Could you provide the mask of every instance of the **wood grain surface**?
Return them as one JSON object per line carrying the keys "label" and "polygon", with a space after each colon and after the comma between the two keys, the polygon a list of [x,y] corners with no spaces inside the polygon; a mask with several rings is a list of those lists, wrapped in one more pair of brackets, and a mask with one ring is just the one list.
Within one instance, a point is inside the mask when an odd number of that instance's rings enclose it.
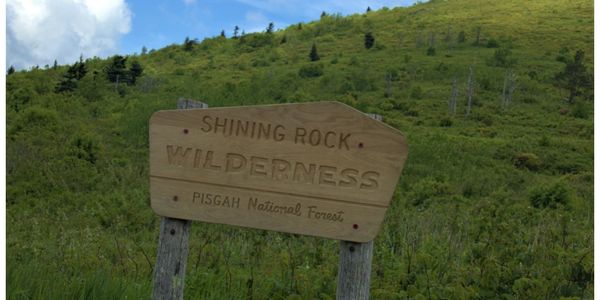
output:
{"label": "wood grain surface", "polygon": [[373,120],[357,110],[337,102],[316,102],[310,103],[200,109],[155,112],[150,121],[150,156],[151,204],[157,214],[170,217],[311,235],[350,241],[363,242],[372,240],[378,232],[408,153],[404,135],[383,123]]}

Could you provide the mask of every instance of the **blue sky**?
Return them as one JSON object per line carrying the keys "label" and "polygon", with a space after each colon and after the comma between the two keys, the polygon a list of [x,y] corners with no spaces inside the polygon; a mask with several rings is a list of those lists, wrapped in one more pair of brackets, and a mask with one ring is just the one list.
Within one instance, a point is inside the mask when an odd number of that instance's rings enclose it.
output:
{"label": "blue sky", "polygon": [[51,64],[56,60],[61,64],[70,64],[76,61],[81,54],[85,58],[94,56],[105,57],[117,54],[126,55],[141,51],[142,46],[152,49],[158,49],[174,43],[180,44],[187,37],[200,39],[218,35],[223,29],[229,37],[236,25],[247,32],[263,31],[270,21],[274,23],[277,30],[299,22],[306,22],[318,19],[322,11],[345,15],[364,12],[368,6],[375,10],[384,7],[408,6],[417,1],[411,0],[326,0],[322,1],[304,0],[145,0],[7,0],[7,66],[12,65],[20,69]]}
{"label": "blue sky", "polygon": [[401,1],[382,0],[378,1],[292,1],[272,0],[261,1],[249,0],[226,1],[176,0],[136,0],[127,2],[133,12],[131,32],[123,37],[121,51],[125,53],[139,52],[144,44],[148,49],[160,48],[173,43],[180,43],[187,37],[200,39],[220,34],[221,30],[225,30],[228,37],[232,34],[234,26],[238,25],[243,30],[247,32],[261,31],[265,29],[269,22],[273,22],[276,28],[284,28],[294,23],[311,21],[319,18],[322,11],[333,13],[339,12],[344,15],[365,11],[368,6],[375,10],[384,6],[390,7],[411,5],[414,1],[405,0]]}

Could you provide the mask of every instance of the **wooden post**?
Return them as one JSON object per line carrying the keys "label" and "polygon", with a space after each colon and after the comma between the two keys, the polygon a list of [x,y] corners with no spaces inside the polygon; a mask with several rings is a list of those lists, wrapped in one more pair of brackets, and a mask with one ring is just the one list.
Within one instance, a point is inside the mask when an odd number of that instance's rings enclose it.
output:
{"label": "wooden post", "polygon": [[[338,274],[338,280],[336,294],[336,300],[365,300],[369,299],[370,285],[371,270],[373,250],[373,241],[364,243],[360,243],[345,241],[340,241],[340,248]],[[366,114],[374,120],[382,121],[382,116],[377,114]]]}
{"label": "wooden post", "polygon": [[340,261],[338,271],[338,281],[336,295],[336,299],[341,300],[364,300],[369,299],[370,281],[371,268],[373,249],[373,241],[365,243],[359,243],[344,241],[340,241]]}
{"label": "wooden post", "polygon": [[[157,261],[154,270],[154,282],[152,299],[158,300],[173,299],[183,299],[186,265],[187,265],[189,232],[191,225],[191,221],[165,217],[161,217],[159,240],[157,252]],[[204,103],[196,102],[186,99],[179,99],[177,106],[178,109],[203,108],[209,107]]]}

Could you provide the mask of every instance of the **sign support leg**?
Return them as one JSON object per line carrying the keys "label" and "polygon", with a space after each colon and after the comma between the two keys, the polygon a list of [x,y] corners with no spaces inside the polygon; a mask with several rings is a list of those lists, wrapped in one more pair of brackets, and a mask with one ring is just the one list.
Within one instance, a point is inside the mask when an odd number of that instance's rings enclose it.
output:
{"label": "sign support leg", "polygon": [[[191,225],[191,221],[165,217],[161,217],[159,240],[157,252],[157,261],[154,270],[154,282],[152,300],[176,299],[183,299],[185,276],[189,246],[189,234]],[[179,99],[177,109],[204,108],[208,107],[205,103],[197,102],[186,99]]]}
{"label": "sign support leg", "polygon": [[191,225],[191,221],[162,217],[161,220],[158,249],[157,254],[157,261],[154,270],[154,283],[152,299],[183,299],[186,266],[187,262],[189,233]]}
{"label": "sign support leg", "polygon": [[373,241],[365,243],[358,243],[346,241],[340,241],[340,261],[338,271],[338,280],[336,294],[336,300],[364,300],[369,299],[370,281],[373,247]]}

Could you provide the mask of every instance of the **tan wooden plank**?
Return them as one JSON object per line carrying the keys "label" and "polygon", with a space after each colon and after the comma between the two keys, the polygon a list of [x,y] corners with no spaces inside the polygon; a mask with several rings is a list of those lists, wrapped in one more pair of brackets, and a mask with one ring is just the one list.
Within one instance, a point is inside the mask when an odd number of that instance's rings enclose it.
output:
{"label": "tan wooden plank", "polygon": [[[152,177],[152,205],[156,212],[166,216],[307,234],[354,241],[367,241],[375,236],[393,193],[407,155],[407,146],[402,133],[384,124],[373,120],[352,108],[337,102],[314,103],[165,111],[155,113],[150,120],[150,173]],[[304,223],[297,220],[270,216],[246,218],[249,222],[239,223],[241,211],[218,214],[209,218],[204,211],[205,207],[188,206],[189,212],[179,208],[165,209],[171,204],[163,194],[178,181],[185,182],[189,192],[193,190],[190,185],[203,189],[209,187],[216,193],[237,195],[245,200],[254,193],[260,193],[266,199],[280,199],[285,202],[311,203],[350,215],[355,207],[368,226],[345,232],[347,225],[327,226],[320,223]],[[333,233],[339,229],[343,233]]]}
{"label": "tan wooden plank", "polygon": [[280,231],[284,232],[319,236],[333,239],[361,241],[369,241],[375,236],[381,223],[379,217],[385,213],[386,207],[376,207],[350,203],[333,201],[326,201],[321,199],[237,188],[233,188],[180,180],[151,177],[152,208],[159,214],[166,216],[176,216],[182,219],[197,220],[214,223],[223,223],[237,226]]}

